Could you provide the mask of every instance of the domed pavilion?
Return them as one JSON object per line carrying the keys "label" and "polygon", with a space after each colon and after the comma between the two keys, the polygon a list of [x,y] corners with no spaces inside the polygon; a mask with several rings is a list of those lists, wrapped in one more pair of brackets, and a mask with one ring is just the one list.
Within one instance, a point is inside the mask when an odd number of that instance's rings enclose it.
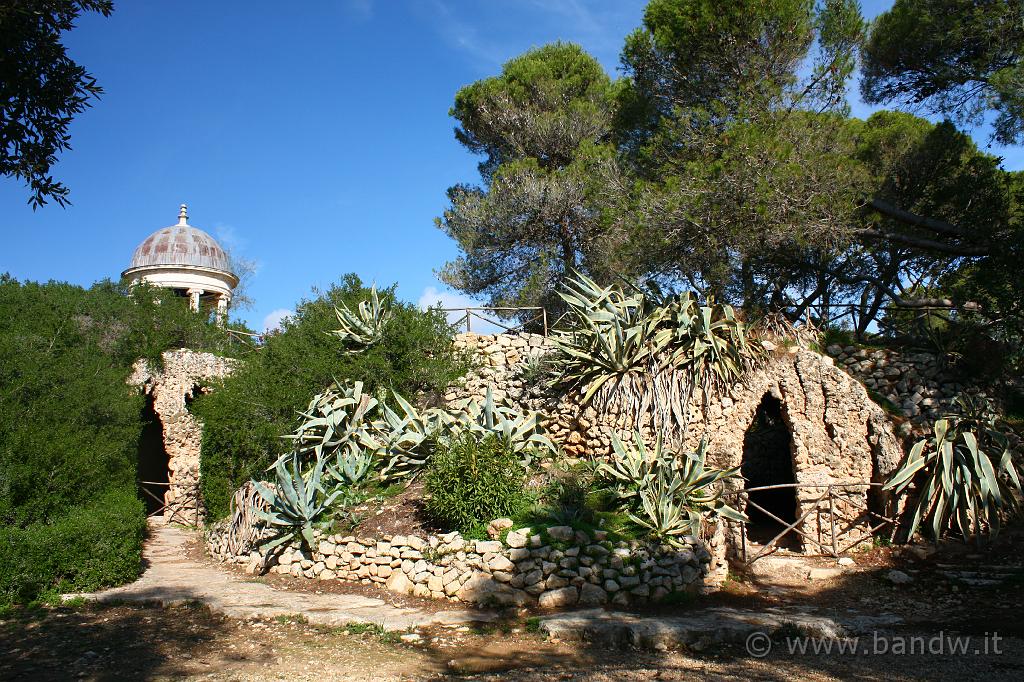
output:
{"label": "domed pavilion", "polygon": [[188,224],[187,206],[182,203],[177,224],[158,230],[150,235],[135,249],[130,265],[121,275],[132,285],[145,282],[158,287],[169,288],[179,295],[188,297],[193,310],[216,310],[219,320],[225,319],[234,289],[240,280],[231,270],[228,256],[221,246],[206,232]]}

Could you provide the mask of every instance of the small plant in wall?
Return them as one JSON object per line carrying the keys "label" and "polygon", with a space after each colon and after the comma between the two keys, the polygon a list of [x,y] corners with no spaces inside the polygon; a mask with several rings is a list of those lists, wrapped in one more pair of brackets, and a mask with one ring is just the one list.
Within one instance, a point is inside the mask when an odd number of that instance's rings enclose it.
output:
{"label": "small plant in wall", "polygon": [[702,441],[696,452],[673,453],[666,450],[660,438],[652,451],[646,448],[639,433],[635,431],[632,443],[628,446],[613,434],[613,454],[611,461],[598,464],[598,472],[616,493],[632,520],[658,538],[672,544],[678,544],[680,536],[689,535],[700,537],[704,519],[718,516],[745,523],[748,517],[727,504],[722,497],[723,481],[740,477],[739,468],[717,469],[705,466],[707,442]]}
{"label": "small plant in wall", "polygon": [[1000,428],[996,417],[986,402],[962,396],[955,400],[958,411],[934,422],[930,436],[915,443],[903,463],[883,488],[902,495],[914,484],[918,493],[918,499],[911,513],[909,537],[923,525],[928,527],[936,540],[947,531],[955,530],[966,540],[972,536],[979,541],[986,529],[990,538],[998,533],[1002,515],[1019,507],[1022,487],[1008,438]]}
{"label": "small plant in wall", "polygon": [[273,487],[261,482],[252,481],[258,493],[269,506],[268,510],[258,509],[256,515],[271,528],[273,534],[260,548],[264,554],[289,541],[300,537],[307,547],[313,546],[315,527],[339,495],[340,491],[327,495],[321,483],[326,461],[319,457],[309,473],[304,476],[299,452],[293,452],[290,458],[279,459],[275,466],[275,482]]}

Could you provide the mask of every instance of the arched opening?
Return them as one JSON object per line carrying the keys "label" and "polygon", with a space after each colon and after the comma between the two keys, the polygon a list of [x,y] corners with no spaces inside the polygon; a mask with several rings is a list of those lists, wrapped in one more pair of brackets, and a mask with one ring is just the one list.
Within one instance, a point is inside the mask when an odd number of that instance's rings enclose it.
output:
{"label": "arched opening", "polygon": [[[781,402],[766,392],[757,409],[753,420],[745,435],[741,472],[746,481],[746,489],[770,486],[782,486],[796,482],[792,456],[792,437],[783,417]],[[747,529],[748,538],[757,543],[767,543],[797,518],[797,504],[796,489],[792,487],[782,487],[768,490],[757,490],[749,494],[746,512],[750,520]],[[799,551],[801,546],[798,534],[792,531],[776,542],[777,546]]]}
{"label": "arched opening", "polygon": [[146,402],[141,414],[142,430],[138,449],[137,466],[140,494],[146,506],[147,516],[159,513],[164,505],[165,495],[168,491],[169,471],[169,457],[164,446],[162,422],[155,410],[153,396],[147,395]]}

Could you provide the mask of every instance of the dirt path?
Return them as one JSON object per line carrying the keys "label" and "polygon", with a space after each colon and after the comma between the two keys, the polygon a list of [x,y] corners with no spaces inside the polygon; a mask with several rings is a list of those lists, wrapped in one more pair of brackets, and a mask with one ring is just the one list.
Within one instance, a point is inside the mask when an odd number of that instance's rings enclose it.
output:
{"label": "dirt path", "polygon": [[175,526],[153,525],[144,548],[144,560],[147,565],[140,579],[131,584],[84,596],[102,603],[133,602],[155,602],[163,605],[199,603],[209,607],[213,612],[240,619],[298,616],[315,625],[338,626],[354,623],[372,623],[389,630],[404,630],[435,625],[449,625],[493,620],[493,613],[469,610],[430,611],[416,608],[395,606],[381,599],[354,594],[316,593],[280,590],[263,583],[246,579],[223,569],[188,558],[186,548],[191,538],[189,532]]}

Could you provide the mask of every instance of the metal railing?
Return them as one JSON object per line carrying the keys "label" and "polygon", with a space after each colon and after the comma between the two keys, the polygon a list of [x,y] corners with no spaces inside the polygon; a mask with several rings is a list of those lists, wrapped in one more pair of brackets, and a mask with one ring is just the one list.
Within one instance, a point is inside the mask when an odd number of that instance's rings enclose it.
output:
{"label": "metal railing", "polygon": [[[534,322],[540,322],[543,336],[548,336],[549,330],[547,311],[542,307],[466,307],[462,308],[441,308],[442,312],[448,313],[464,313],[451,325],[458,326],[465,324],[465,329],[467,333],[473,332],[472,323],[474,319],[497,326],[506,332],[514,332],[522,330]],[[518,324],[512,324],[503,319],[499,320],[486,315],[485,312],[496,313],[498,317],[505,317],[500,313],[531,313]]]}
{"label": "metal railing", "polygon": [[[746,523],[740,523],[742,561],[748,565],[778,550],[778,543],[790,533],[795,533],[811,546],[817,548],[820,556],[838,557],[859,545],[872,539],[876,532],[887,526],[896,527],[897,520],[878,513],[870,509],[866,494],[873,488],[880,488],[882,483],[859,482],[821,484],[781,484],[742,489],[731,493],[740,504],[740,510],[754,508],[785,527],[766,543],[759,544],[760,549],[752,558],[748,557],[748,531]],[[800,507],[807,509],[795,521],[788,522],[749,498],[752,492],[782,489],[823,491],[815,497],[798,500]],[[840,539],[840,534],[849,532],[852,528],[839,529],[836,524],[839,519],[837,501],[859,513],[852,522],[842,518],[845,522],[868,527],[862,529],[862,536],[844,544]],[[813,535],[802,530],[811,514],[816,514],[817,535]],[[829,530],[827,539],[823,539],[822,528],[827,525]],[[849,489],[864,489],[858,494],[851,495]],[[865,518],[864,522],[857,524],[858,518]],[[803,551],[803,555],[815,555]]]}
{"label": "metal railing", "polygon": [[[138,481],[141,491],[161,505],[152,512],[147,512],[147,518],[152,518],[165,513],[170,507],[166,500],[166,496],[160,497],[146,486],[166,487],[168,490],[173,486],[177,489],[185,491],[186,495],[191,494],[191,498],[195,503],[195,513],[194,526],[199,527],[201,518],[200,503],[200,487],[198,483],[186,485],[164,481]],[[174,521],[174,513],[170,521]]]}

